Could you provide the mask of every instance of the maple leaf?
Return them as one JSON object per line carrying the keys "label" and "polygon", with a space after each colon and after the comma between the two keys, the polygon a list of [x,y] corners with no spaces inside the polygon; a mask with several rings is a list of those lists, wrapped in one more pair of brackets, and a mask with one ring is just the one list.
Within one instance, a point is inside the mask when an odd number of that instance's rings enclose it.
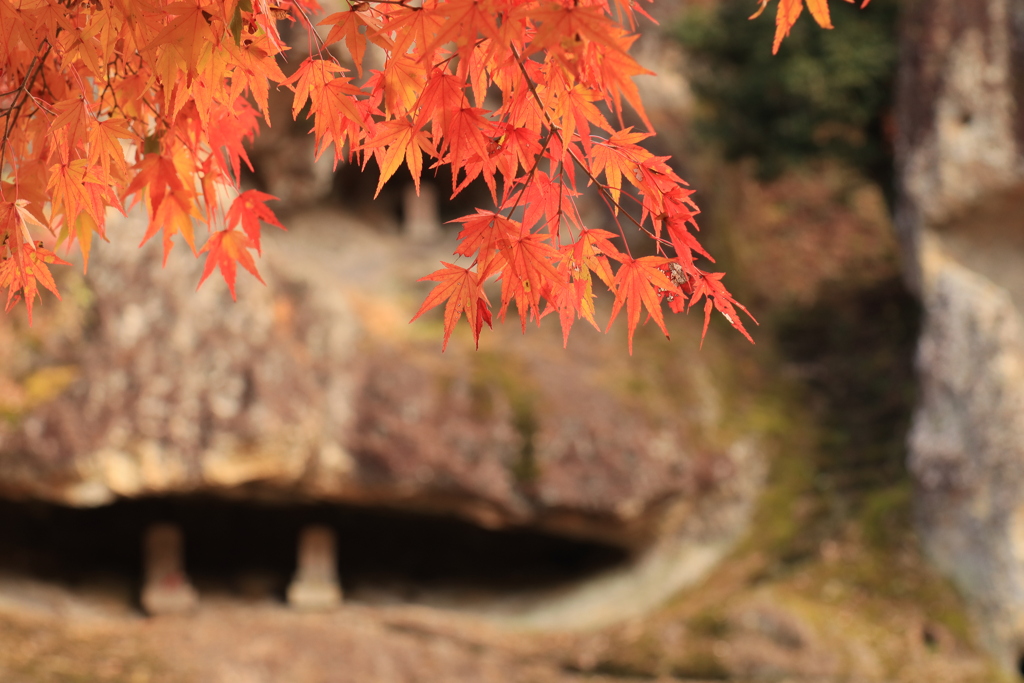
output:
{"label": "maple leaf", "polygon": [[228,286],[233,300],[236,299],[235,285],[236,277],[236,264],[240,264],[254,276],[261,283],[265,284],[257,270],[252,255],[248,249],[256,247],[246,234],[238,230],[228,229],[215,232],[207,241],[200,253],[207,253],[207,258],[201,278],[197,288],[201,287],[215,267],[219,267],[221,273]]}
{"label": "maple leaf", "polygon": [[624,305],[626,306],[627,328],[629,353],[632,354],[634,332],[639,322],[641,307],[645,308],[665,335],[669,337],[662,312],[660,291],[678,291],[678,287],[672,283],[662,269],[669,262],[665,257],[648,256],[623,261],[615,276],[615,288],[616,294],[609,322],[609,328]]}
{"label": "maple leaf", "polygon": [[89,213],[80,213],[74,220],[73,226],[65,226],[69,244],[76,238],[83,257],[83,272],[87,274],[93,234],[97,234],[106,241],[104,226],[96,222]]}
{"label": "maple leaf", "polygon": [[391,58],[383,70],[380,85],[383,91],[385,106],[387,113],[392,116],[402,116],[412,111],[425,85],[426,77],[420,64],[411,57],[403,55]]}
{"label": "maple leaf", "polygon": [[487,0],[449,0],[443,4],[438,3],[438,15],[444,19],[437,29],[433,40],[423,52],[428,55],[445,43],[452,42],[457,44],[460,51],[476,42],[478,35],[497,41],[502,39],[496,20],[497,10],[496,4]]}
{"label": "maple leaf", "polygon": [[441,69],[434,69],[429,77],[423,90],[414,107],[420,111],[414,123],[417,128],[423,128],[429,120],[431,124],[435,140],[442,138],[450,128],[453,113],[461,109],[467,103],[464,91],[465,82]]}
{"label": "maple leaf", "polygon": [[331,60],[310,58],[303,61],[291,77],[286,80],[285,84],[292,88],[294,93],[292,108],[293,119],[297,119],[299,114],[306,105],[310,98],[318,96],[321,87],[334,78],[334,74],[346,72],[345,68]]}
{"label": "maple leaf", "polygon": [[608,258],[609,256],[620,262],[626,261],[629,257],[619,251],[611,241],[616,235],[607,231],[596,229],[583,229],[578,239],[572,246],[573,261],[583,271],[587,273],[593,271],[614,293],[615,289],[614,276]]}
{"label": "maple leaf", "polygon": [[516,198],[516,203],[525,205],[523,216],[523,225],[532,230],[538,223],[549,226],[556,234],[564,221],[573,226],[582,226],[582,219],[573,200],[577,193],[566,187],[561,177],[557,180],[544,173],[536,173],[530,182],[526,183],[522,190],[521,195]]}
{"label": "maple leaf", "polygon": [[325,46],[344,40],[356,66],[358,75],[362,77],[362,64],[364,59],[366,47],[366,40],[365,33],[359,29],[367,27],[367,15],[350,8],[349,10],[331,14],[319,22],[318,26],[332,26],[324,42]]}
{"label": "maple leaf", "polygon": [[65,164],[69,161],[74,150],[85,143],[90,121],[89,113],[83,97],[73,97],[56,103],[52,106],[56,114],[50,125],[50,132],[54,137],[57,144],[56,148]]}
{"label": "maple leaf", "polygon": [[455,221],[463,223],[463,228],[458,237],[459,243],[455,253],[463,256],[476,257],[477,271],[484,280],[502,268],[505,262],[501,258],[500,246],[509,240],[510,236],[518,235],[521,230],[521,224],[496,212],[478,209],[476,214],[466,216]]}
{"label": "maple leaf", "polygon": [[138,165],[138,172],[126,191],[125,195],[137,195],[144,191],[145,201],[151,218],[140,244],[144,244],[159,232],[163,230],[163,247],[165,264],[173,245],[172,236],[180,233],[192,251],[196,254],[192,219],[200,217],[195,205],[195,192],[182,181],[176,157],[153,153],[145,155]]}
{"label": "maple leaf", "polygon": [[48,187],[52,192],[53,211],[60,212],[71,218],[75,217],[84,212],[89,213],[96,222],[103,223],[105,216],[104,206],[112,205],[121,208],[117,199],[110,187],[109,179],[98,166],[91,166],[86,159],[76,159],[68,163],[59,163],[51,167]]}
{"label": "maple leaf", "polygon": [[558,268],[563,282],[569,282],[571,286],[553,287],[550,283],[546,285],[544,296],[558,313],[563,333],[563,347],[567,346],[569,333],[577,316],[587,321],[596,329],[601,330],[595,319],[595,311],[592,272],[596,275],[614,292],[614,276],[606,252],[612,255],[619,261],[627,257],[618,251],[609,240],[615,237],[611,232],[594,229],[583,229],[576,243],[563,246],[561,250],[563,256]]}
{"label": "maple leaf", "polygon": [[524,332],[528,316],[539,320],[540,316],[539,306],[546,284],[560,288],[566,286],[554,265],[560,258],[559,252],[547,242],[544,235],[522,231],[515,238],[507,237],[499,242],[499,248],[505,260],[505,265],[501,272],[502,290],[502,302],[499,316],[504,320],[508,305],[516,300],[522,327]]}
{"label": "maple leaf", "polygon": [[[597,62],[596,75],[593,80],[608,93],[613,110],[616,114],[621,128],[623,118],[621,100],[625,99],[637,113],[647,129],[653,131],[653,126],[646,113],[637,86],[633,80],[634,76],[655,74],[644,68],[631,57],[622,51],[613,51],[600,51],[593,58]],[[639,36],[631,36],[622,39],[622,49],[627,49]]]}
{"label": "maple leaf", "polygon": [[388,16],[388,20],[386,26],[371,34],[374,38],[391,34],[398,36],[392,42],[392,54],[405,55],[413,45],[418,46],[420,52],[425,52],[427,46],[433,42],[433,38],[444,21],[444,17],[429,7],[403,5],[392,8]]}
{"label": "maple leaf", "polygon": [[[828,0],[779,0],[776,19],[776,30],[771,53],[777,54],[783,40],[787,37],[803,10],[805,1],[810,12],[818,24],[825,29],[832,29]],[[767,6],[769,0],[759,0],[760,4],[757,10],[749,19],[755,19],[761,15]],[[870,0],[863,0],[861,7],[866,7]],[[845,0],[852,3],[856,0]]]}
{"label": "maple leaf", "polygon": [[828,5],[828,0],[806,0],[808,10],[822,29],[833,29],[830,18],[830,13]]}
{"label": "maple leaf", "polygon": [[[176,16],[152,41],[148,47],[153,48],[165,45],[171,49],[186,69],[186,84],[191,87],[192,79],[197,75],[201,60],[209,57],[214,41],[203,5],[185,1],[166,5],[162,10]],[[169,77],[165,82],[174,82]]]}
{"label": "maple leaf", "polygon": [[100,165],[103,175],[109,177],[112,162],[117,176],[122,178],[127,175],[127,166],[124,149],[119,140],[138,141],[138,137],[130,130],[129,123],[125,118],[115,117],[98,122],[89,132],[89,154],[88,161],[90,166]]}
{"label": "maple leaf", "polygon": [[360,11],[353,7],[346,11],[334,13],[320,21],[318,25],[332,27],[324,43],[328,45],[343,39],[351,55],[359,76],[362,77],[362,66],[366,50],[367,35],[372,36],[378,44],[387,49],[394,49],[394,44],[388,39],[377,34],[380,28],[380,23],[367,11]]}
{"label": "maple leaf", "polygon": [[275,53],[269,37],[264,35],[238,46],[228,43],[226,49],[233,59],[234,65],[231,75],[231,87],[226,98],[227,102],[234,102],[245,92],[249,93],[259,109],[263,111],[266,122],[270,125],[268,102],[270,81],[282,82],[287,79],[278,66],[275,57]]}
{"label": "maple leaf", "polygon": [[525,171],[529,171],[537,158],[542,152],[542,147],[539,141],[539,135],[536,131],[523,127],[506,126],[503,133],[496,140],[492,140],[494,147],[494,154],[498,156],[495,162],[496,166],[504,175],[507,188],[516,176],[520,168]]}
{"label": "maple leaf", "polygon": [[630,128],[614,132],[607,141],[597,143],[592,149],[590,156],[592,164],[591,168],[594,175],[604,174],[611,198],[615,205],[619,205],[623,176],[636,185],[636,173],[641,163],[652,156],[650,152],[635,144],[651,136],[650,134],[635,132]]}
{"label": "maple leaf", "polygon": [[702,342],[706,335],[713,307],[722,313],[731,326],[737,330],[753,343],[753,340],[742,323],[736,310],[737,307],[757,324],[756,320],[745,307],[735,301],[725,288],[721,281],[725,273],[699,273],[697,278],[692,281],[693,293],[690,298],[688,308],[697,303],[701,298],[705,298],[704,315],[704,320],[701,338]]}
{"label": "maple leaf", "polygon": [[0,260],[0,288],[6,287],[8,291],[6,310],[9,311],[20,300],[24,300],[29,321],[31,325],[34,301],[38,294],[39,285],[50,291],[59,299],[61,298],[56,285],[48,268],[49,264],[71,265],[41,245],[35,245],[23,238],[27,233],[25,219],[34,220],[22,207],[15,203],[0,201],[0,234],[4,234],[4,241],[9,254]]}
{"label": "maple leaf", "polygon": [[0,0],[0,54],[10,55],[16,53],[19,42],[25,46],[31,46],[33,42],[32,35],[20,11],[20,7],[16,7],[7,0]]}
{"label": "maple leaf", "polygon": [[465,314],[473,332],[475,343],[479,346],[479,336],[484,324],[491,325],[491,317],[490,306],[478,275],[475,271],[442,261],[444,267],[420,279],[420,281],[435,281],[439,283],[430,293],[410,323],[414,321],[426,312],[445,302],[443,351],[447,347],[452,332],[459,319]]}
{"label": "maple leaf", "polygon": [[454,191],[458,172],[463,165],[462,160],[467,159],[474,154],[480,158],[490,158],[487,150],[488,144],[488,139],[485,133],[488,123],[484,115],[485,111],[479,108],[463,107],[451,113],[450,125],[446,133],[438,144],[440,154],[447,154],[447,158],[452,167],[453,191]]}
{"label": "maple leaf", "polygon": [[527,54],[563,47],[563,42],[579,38],[594,42],[610,50],[625,52],[619,44],[619,38],[624,32],[600,7],[577,4],[570,6],[554,3],[546,3],[537,8],[527,5],[519,7],[514,14],[522,14],[541,25],[531,42]]}
{"label": "maple leaf", "polygon": [[193,223],[193,218],[199,218],[194,203],[194,195],[186,189],[171,189],[163,198],[152,214],[150,223],[142,241],[142,245],[158,233],[163,232],[163,260],[165,265],[173,244],[172,239],[175,234],[181,234],[186,243],[192,251],[196,253]]}
{"label": "maple leaf", "polygon": [[260,237],[261,231],[260,224],[261,220],[284,230],[286,229],[278,220],[274,212],[265,205],[265,201],[278,200],[275,196],[255,190],[247,190],[234,199],[227,213],[225,220],[228,229],[234,228],[240,224],[250,243],[258,254],[262,254]]}
{"label": "maple leaf", "polygon": [[422,157],[424,152],[432,156],[436,156],[428,136],[408,119],[400,119],[381,123],[372,142],[363,145],[360,150],[374,150],[378,159],[380,174],[377,189],[374,196],[377,197],[385,184],[405,161],[413,180],[418,195],[420,190],[420,180],[423,162]]}
{"label": "maple leaf", "polygon": [[583,147],[584,153],[589,155],[591,148],[590,123],[605,131],[612,133],[612,129],[604,117],[593,103],[599,99],[597,94],[577,83],[571,88],[559,94],[553,115],[559,125],[562,137],[565,141],[572,140],[575,134],[579,134]]}
{"label": "maple leaf", "polygon": [[[28,269],[55,262],[33,237],[42,230],[88,254],[94,234],[105,239],[104,216],[124,200],[143,204],[149,218],[143,242],[162,232],[165,261],[176,233],[196,252],[194,223],[204,223],[214,231],[201,250],[206,259],[201,283],[217,268],[233,293],[238,263],[254,274],[262,221],[281,226],[259,191],[240,192],[224,212],[219,199],[239,186],[242,163],[253,169],[246,149],[269,114],[269,90],[278,84],[293,89],[293,119],[308,107],[317,159],[333,144],[335,165],[344,155],[365,165],[372,154],[381,169],[377,192],[406,164],[418,189],[425,159],[451,168],[453,195],[482,178],[496,206],[462,218],[456,253],[474,260],[468,269],[447,264],[426,279],[438,282],[418,314],[445,302],[445,344],[464,313],[476,339],[492,314],[482,283],[496,276],[501,284],[501,316],[514,300],[522,322],[557,312],[565,337],[577,317],[596,325],[594,283],[602,282],[615,296],[612,319],[625,307],[630,346],[643,309],[665,330],[659,296],[676,312],[700,298],[735,322],[739,307],[716,275],[694,267],[694,256],[710,257],[697,240],[693,194],[666,161],[644,148],[646,135],[623,125],[625,101],[651,129],[633,78],[648,73],[629,53],[636,41],[636,15],[649,16],[631,0],[424,0],[420,2],[355,2],[319,22],[328,29],[326,43],[316,41],[309,16],[319,11],[315,0],[273,3],[265,0],[101,0],[67,4],[52,0],[0,0],[0,113],[5,129],[0,151],[0,235],[9,305],[22,297],[30,308],[39,288],[52,288],[48,273],[30,277]],[[314,44],[290,78],[277,66],[287,48],[276,26],[288,18],[302,22]],[[779,0],[774,50],[806,7],[820,26],[831,27],[827,0]],[[583,201],[576,177],[596,186],[621,234],[587,228],[577,203]],[[653,239],[657,255],[634,259],[622,250],[631,223]],[[342,41],[353,61],[358,80],[323,46]],[[362,79],[369,43],[381,48],[384,62]]]}
{"label": "maple leaf", "polygon": [[293,119],[297,117],[308,100],[310,104],[309,118],[314,118],[314,131],[318,158],[330,143],[335,144],[335,160],[339,159],[346,139],[354,145],[358,143],[365,120],[364,112],[355,98],[362,92],[348,77],[334,77],[334,73],[345,72],[344,68],[331,61],[311,58],[305,61],[286,83],[294,84]]}
{"label": "maple leaf", "polygon": [[[236,181],[240,179],[241,162],[245,162],[250,171],[254,170],[246,149],[245,140],[252,141],[259,127],[256,112],[243,97],[236,97],[230,106],[219,103],[212,107],[205,131],[210,147],[216,152],[210,156],[210,161],[217,164],[220,175],[227,174],[229,169]],[[204,170],[203,181],[213,180],[217,175],[211,175],[208,170]]]}

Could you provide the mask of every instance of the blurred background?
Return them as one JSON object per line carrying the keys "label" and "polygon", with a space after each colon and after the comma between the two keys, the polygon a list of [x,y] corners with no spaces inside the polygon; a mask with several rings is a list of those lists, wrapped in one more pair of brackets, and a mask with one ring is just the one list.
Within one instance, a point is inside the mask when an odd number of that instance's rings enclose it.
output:
{"label": "blurred background", "polygon": [[[417,281],[453,252],[457,227],[444,223],[490,201],[484,188],[448,200],[443,172],[417,198],[401,173],[371,202],[377,171],[315,160],[308,126],[292,122],[288,97],[273,101],[273,125],[255,142],[249,186],[275,194],[286,233],[265,231],[260,284],[242,274],[236,304],[220,281],[193,292],[202,265],[179,249],[161,269],[159,244],[135,248],[145,221],[136,215],[109,227],[111,242],[94,246],[90,273],[63,272],[64,303],[44,300],[30,329],[19,314],[0,320],[0,674],[2,682],[202,683],[748,681],[1011,681],[1024,677],[1024,238],[1020,116],[1024,0],[875,0],[866,8],[831,2],[835,31],[822,31],[804,16],[773,58],[771,17],[750,21],[750,0],[656,2],[634,53],[658,76],[637,79],[658,136],[649,141],[696,189],[702,235],[735,295],[758,319],[752,346],[716,317],[701,349],[699,315],[672,317],[672,341],[646,326],[627,356],[623,324],[605,335],[578,325],[564,351],[556,323],[522,334],[513,320],[484,334],[478,351],[463,328],[442,355],[440,310],[408,325],[431,284]],[[584,200],[592,227],[608,219]]]}

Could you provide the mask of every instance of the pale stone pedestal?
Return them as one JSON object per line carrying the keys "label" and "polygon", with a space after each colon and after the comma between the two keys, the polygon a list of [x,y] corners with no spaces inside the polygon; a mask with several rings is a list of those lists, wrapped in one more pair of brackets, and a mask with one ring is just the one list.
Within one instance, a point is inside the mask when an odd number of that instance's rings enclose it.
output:
{"label": "pale stone pedestal", "polygon": [[403,230],[408,239],[415,244],[429,244],[438,241],[441,236],[442,228],[439,216],[437,192],[432,184],[425,182],[421,184],[418,196],[414,185],[410,184],[404,188],[403,204],[404,222]]}
{"label": "pale stone pedestal", "polygon": [[321,526],[310,526],[303,530],[299,543],[297,572],[287,590],[287,600],[292,607],[305,611],[327,611],[335,608],[341,603],[342,593],[337,574],[336,566],[334,533],[331,529]]}
{"label": "pale stone pedestal", "polygon": [[179,528],[170,524],[154,524],[147,529],[144,540],[143,555],[145,581],[141,596],[141,604],[146,613],[152,615],[187,613],[195,609],[198,599],[197,592],[190,582],[184,568],[183,545],[183,537]]}

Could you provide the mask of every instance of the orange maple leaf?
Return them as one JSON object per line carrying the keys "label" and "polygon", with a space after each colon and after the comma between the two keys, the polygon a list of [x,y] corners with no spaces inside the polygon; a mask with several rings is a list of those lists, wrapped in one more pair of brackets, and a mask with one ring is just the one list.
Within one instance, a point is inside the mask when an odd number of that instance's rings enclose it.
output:
{"label": "orange maple leaf", "polygon": [[561,256],[558,251],[547,242],[545,235],[527,232],[523,230],[516,238],[509,237],[499,242],[499,248],[505,260],[505,265],[501,273],[502,289],[502,303],[499,315],[503,321],[508,305],[515,299],[524,332],[528,316],[539,320],[540,314],[539,306],[547,284],[556,289],[565,285],[554,264],[560,260]]}
{"label": "orange maple leaf", "polygon": [[[193,2],[183,1],[166,5],[162,10],[176,16],[149,44],[150,49],[165,45],[171,49],[186,69],[186,85],[191,86],[193,78],[197,75],[201,61],[209,58],[214,43],[214,39],[204,7]],[[166,78],[168,86],[174,83],[173,78]]]}
{"label": "orange maple leaf", "polygon": [[[779,0],[776,18],[776,30],[773,42],[772,53],[777,54],[783,40],[789,35],[792,28],[803,11],[805,1],[811,14],[822,29],[832,29],[828,0]],[[760,16],[767,6],[770,0],[759,0],[760,4],[757,10],[749,19],[754,19]],[[860,8],[866,7],[870,0],[863,0]],[[856,0],[845,0],[852,3]]]}
{"label": "orange maple leaf", "polygon": [[[491,192],[495,207],[462,218],[457,253],[473,260],[468,269],[448,264],[425,279],[437,282],[417,316],[445,302],[445,344],[464,313],[476,339],[492,315],[483,284],[496,278],[501,286],[500,315],[515,301],[522,323],[557,311],[565,336],[577,317],[595,324],[594,284],[602,281],[614,295],[612,319],[625,307],[630,346],[643,309],[665,330],[659,296],[675,311],[701,298],[734,321],[739,308],[715,274],[700,271],[693,258],[708,255],[697,241],[692,194],[666,160],[644,148],[646,135],[623,125],[624,101],[650,129],[634,79],[646,72],[629,53],[637,39],[635,14],[647,16],[634,0],[435,0],[355,1],[319,23],[330,28],[326,43],[344,42],[360,77],[369,42],[383,49],[383,63],[359,80],[313,35],[310,17],[320,11],[315,0],[164,0],[109,0],[63,3],[53,0],[0,0],[0,117],[5,119],[0,165],[9,170],[0,182],[0,252],[9,303],[50,287],[49,273],[30,277],[29,270],[53,262],[32,235],[45,229],[88,255],[94,233],[103,237],[106,211],[126,200],[144,204],[149,220],[143,242],[162,232],[165,259],[178,232],[196,253],[194,222],[213,230],[202,250],[206,259],[201,283],[218,268],[234,296],[238,263],[255,275],[263,221],[281,227],[260,191],[241,192],[223,212],[219,197],[239,186],[242,163],[252,168],[247,150],[268,112],[270,88],[282,84],[294,90],[293,118],[308,108],[317,157],[333,144],[335,164],[344,156],[364,165],[373,154],[381,170],[377,191],[406,165],[418,190],[424,163],[450,166],[454,196],[480,178]],[[278,21],[294,19],[310,32],[310,50],[289,79],[277,65],[287,48],[278,31]],[[806,6],[819,25],[832,26],[827,0],[779,0],[775,50]],[[619,233],[587,229],[578,180],[596,189]],[[633,259],[624,228],[632,224],[653,239],[656,255]]]}
{"label": "orange maple leaf", "polygon": [[286,229],[279,221],[273,211],[265,205],[265,201],[278,200],[275,196],[255,190],[247,190],[234,199],[225,218],[226,225],[228,229],[234,228],[240,224],[252,247],[261,255],[260,224],[261,220],[284,230]]}
{"label": "orange maple leaf", "polygon": [[443,351],[446,348],[455,325],[464,313],[473,332],[475,343],[479,346],[479,337],[483,324],[491,325],[490,305],[479,278],[475,271],[442,261],[444,267],[420,279],[420,281],[435,281],[439,283],[430,293],[410,323],[416,320],[427,311],[445,302]]}
{"label": "orange maple leaf", "polygon": [[632,345],[634,332],[639,322],[641,305],[645,308],[665,335],[670,337],[665,324],[661,307],[662,298],[659,291],[679,291],[677,286],[669,280],[662,268],[669,262],[667,258],[655,256],[649,256],[636,259],[628,259],[623,262],[615,276],[615,288],[616,294],[609,322],[609,328],[625,304],[626,308],[629,353],[632,354]]}
{"label": "orange maple leaf", "polygon": [[376,35],[380,27],[379,21],[374,18],[369,11],[360,11],[353,7],[346,11],[334,13],[320,21],[318,25],[332,27],[325,41],[326,46],[343,39],[351,55],[359,76],[362,76],[362,66],[366,50],[367,36],[369,35],[373,41],[387,49],[393,49],[394,45],[387,37]]}
{"label": "orange maple leaf", "polygon": [[363,145],[359,150],[373,150],[380,170],[378,185],[374,197],[378,196],[383,186],[405,162],[413,179],[417,195],[420,190],[420,183],[423,161],[423,153],[436,156],[427,134],[418,128],[407,118],[383,122],[378,126],[373,141]]}
{"label": "orange maple leaf", "polygon": [[520,223],[493,211],[477,209],[477,213],[456,220],[464,225],[458,236],[459,244],[454,253],[459,255],[476,258],[477,272],[485,280],[504,266],[505,262],[501,256],[500,248],[511,236],[520,234],[521,228]]}
{"label": "orange maple leaf", "polygon": [[236,264],[240,264],[254,276],[261,283],[265,284],[258,272],[249,249],[255,248],[247,235],[239,230],[229,229],[215,232],[204,245],[200,253],[208,253],[207,258],[197,290],[205,282],[215,267],[219,267],[221,273],[228,286],[233,300],[236,299],[235,285],[236,277]]}
{"label": "orange maple leaf", "polygon": [[71,265],[40,244],[36,245],[25,239],[27,235],[26,219],[35,222],[33,217],[24,208],[16,203],[0,201],[0,234],[4,235],[5,249],[10,253],[0,261],[0,288],[8,288],[6,308],[8,312],[19,301],[24,299],[29,322],[31,325],[34,301],[38,294],[39,285],[52,292],[59,300],[60,296],[52,275],[47,266],[51,264]]}
{"label": "orange maple leaf", "polygon": [[726,273],[702,273],[692,282],[693,292],[689,301],[688,308],[694,306],[703,296],[705,300],[704,313],[705,314],[701,338],[702,342],[707,333],[712,307],[720,311],[731,325],[753,343],[753,340],[742,323],[736,310],[737,307],[757,324],[756,320],[745,307],[738,303],[725,288],[720,281]]}

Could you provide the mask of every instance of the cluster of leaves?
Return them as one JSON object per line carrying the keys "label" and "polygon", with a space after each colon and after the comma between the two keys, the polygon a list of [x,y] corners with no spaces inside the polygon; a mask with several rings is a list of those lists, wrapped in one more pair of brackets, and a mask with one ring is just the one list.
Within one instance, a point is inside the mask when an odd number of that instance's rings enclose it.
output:
{"label": "cluster of leaves", "polygon": [[[419,312],[445,304],[445,343],[464,314],[476,338],[493,313],[483,285],[493,278],[501,281],[500,317],[514,301],[523,322],[556,311],[566,335],[578,317],[594,324],[594,275],[614,293],[612,320],[625,307],[630,340],[644,310],[664,330],[662,302],[677,312],[704,300],[705,322],[715,308],[746,335],[721,274],[699,269],[694,258],[707,255],[694,238],[696,208],[688,188],[663,159],[638,144],[648,136],[621,123],[625,102],[650,129],[632,77],[647,73],[628,53],[642,9],[632,0],[362,0],[320,22],[327,35],[322,39],[310,18],[320,12],[315,0],[31,0],[0,0],[0,233],[4,242],[0,284],[8,288],[8,308],[23,296],[30,314],[38,283],[57,293],[46,264],[64,263],[36,237],[79,245],[87,261],[93,234],[104,238],[106,213],[142,201],[150,219],[143,241],[161,234],[166,256],[178,234],[194,253],[208,254],[203,280],[218,266],[233,293],[237,264],[258,276],[253,256],[259,253],[261,221],[279,226],[260,191],[232,193],[267,101],[270,84],[293,88],[295,116],[308,106],[319,155],[333,146],[334,158],[377,159],[383,184],[404,162],[418,184],[425,163],[451,165],[454,194],[479,177],[489,186],[496,207],[463,218],[458,254],[467,265],[448,264],[427,278],[438,282]],[[286,49],[278,33],[277,21],[298,21],[310,31],[311,55],[287,78],[278,65]],[[594,185],[620,225],[618,234],[584,227],[574,201],[586,185]],[[655,256],[631,256],[622,222],[646,232],[656,243]],[[779,0],[780,31],[787,32],[805,0]],[[371,44],[385,53],[382,69],[364,72],[364,59]],[[818,22],[827,25],[827,0],[806,0]],[[354,73],[326,48],[337,43],[350,55]],[[206,223],[210,234],[200,248],[193,225]]]}
{"label": "cluster of leaves", "polygon": [[895,70],[897,2],[875,2],[865,11],[839,3],[832,18],[840,30],[825,34],[809,24],[797,24],[778,55],[773,58],[763,46],[771,39],[772,27],[761,21],[749,22],[749,0],[724,0],[712,7],[696,6],[687,12],[675,31],[695,63],[691,75],[695,91],[707,109],[698,122],[701,140],[713,140],[730,159],[751,158],[757,161],[761,177],[772,178],[788,166],[823,157],[840,160],[881,181],[884,187],[891,171],[891,152],[885,128]]}

